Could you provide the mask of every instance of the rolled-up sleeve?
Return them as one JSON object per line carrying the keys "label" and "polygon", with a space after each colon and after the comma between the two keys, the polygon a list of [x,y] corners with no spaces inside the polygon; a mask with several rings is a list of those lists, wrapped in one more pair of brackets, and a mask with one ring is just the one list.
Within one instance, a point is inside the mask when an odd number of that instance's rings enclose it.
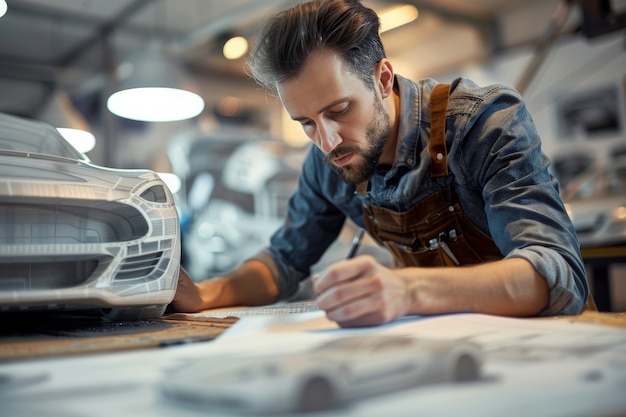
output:
{"label": "rolled-up sleeve", "polygon": [[[558,183],[549,172],[550,162],[541,149],[541,141],[532,119],[521,97],[514,89],[501,87],[487,91],[476,104],[475,110],[467,120],[463,160],[470,184],[482,192],[485,215],[490,233],[506,258],[517,257],[527,259],[546,280],[550,291],[550,303],[540,315],[577,315],[585,305],[589,292],[585,270],[576,233],[560,197]],[[469,147],[468,138],[475,142]]]}

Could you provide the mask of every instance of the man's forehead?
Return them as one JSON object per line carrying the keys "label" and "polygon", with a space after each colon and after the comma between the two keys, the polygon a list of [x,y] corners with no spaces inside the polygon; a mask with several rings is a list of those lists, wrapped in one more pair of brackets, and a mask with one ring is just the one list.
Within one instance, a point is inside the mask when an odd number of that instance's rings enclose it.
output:
{"label": "man's forehead", "polygon": [[347,97],[354,95],[360,89],[365,87],[361,79],[355,74],[349,71],[344,62],[336,52],[324,53],[317,52],[309,57],[299,75],[288,81],[278,84],[277,89],[278,96],[286,109],[293,117],[299,115],[290,113],[304,107],[320,110]]}

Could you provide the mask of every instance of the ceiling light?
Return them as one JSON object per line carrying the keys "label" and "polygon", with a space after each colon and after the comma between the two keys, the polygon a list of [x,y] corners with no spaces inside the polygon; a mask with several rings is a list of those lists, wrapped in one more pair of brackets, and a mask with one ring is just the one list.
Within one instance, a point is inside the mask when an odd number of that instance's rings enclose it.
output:
{"label": "ceiling light", "polygon": [[96,138],[90,131],[89,125],[82,115],[76,110],[66,92],[62,91],[56,91],[40,112],[37,119],[46,123],[56,128],[63,137],[75,148],[80,152],[84,153],[88,152],[94,148],[96,143]]}
{"label": "ceiling light", "polygon": [[381,24],[381,33],[384,32],[389,31],[400,26],[407,24],[417,19],[419,13],[417,8],[413,5],[399,5],[401,6],[396,6],[386,9],[379,13],[379,16]]}
{"label": "ceiling light", "polygon": [[241,100],[237,97],[229,96],[225,96],[227,97],[222,98],[219,102],[218,108],[220,113],[225,116],[232,117],[237,115],[241,110]]}
{"label": "ceiling light", "polygon": [[4,15],[7,11],[8,7],[6,1],[4,0],[0,0],[0,17],[4,16]]}
{"label": "ceiling light", "polygon": [[69,128],[60,128],[60,127],[56,130],[76,149],[82,153],[86,153],[90,151],[95,147],[96,141],[95,136],[90,132],[84,130]]}
{"label": "ceiling light", "polygon": [[231,38],[226,41],[223,47],[223,56],[230,60],[235,60],[240,58],[245,55],[248,49],[248,43],[247,39],[241,36],[236,36]]}
{"label": "ceiling light", "polygon": [[183,71],[177,63],[166,57],[158,44],[150,44],[148,48],[123,65],[124,72],[128,73],[127,77],[120,82],[118,90],[110,96],[107,102],[107,108],[113,113],[121,117],[135,120],[151,122],[158,122],[182,120],[192,118],[200,114],[204,108],[204,101],[199,95],[187,89],[189,82]]}
{"label": "ceiling light", "polygon": [[614,216],[616,219],[621,221],[626,220],[626,207],[622,206],[618,206],[614,211]]}

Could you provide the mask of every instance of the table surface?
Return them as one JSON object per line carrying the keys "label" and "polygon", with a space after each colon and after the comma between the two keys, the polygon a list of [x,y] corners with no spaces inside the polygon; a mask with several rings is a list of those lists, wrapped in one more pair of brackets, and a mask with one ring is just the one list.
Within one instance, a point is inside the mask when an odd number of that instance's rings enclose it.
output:
{"label": "table surface", "polygon": [[[132,322],[110,322],[98,318],[75,315],[47,314],[45,315],[29,315],[21,317],[5,317],[0,324],[0,362],[24,359],[97,353],[147,348],[157,348],[180,344],[213,340],[239,319],[235,317],[218,318],[206,317],[195,317],[175,314],[155,320],[143,320]],[[577,316],[563,316],[556,319],[603,325],[626,327],[626,312],[604,313],[587,311]],[[537,320],[554,320],[554,316]]]}
{"label": "table surface", "polygon": [[585,247],[581,248],[581,254],[584,260],[607,259],[620,259],[626,263],[626,243],[621,245],[606,246],[592,247]]}

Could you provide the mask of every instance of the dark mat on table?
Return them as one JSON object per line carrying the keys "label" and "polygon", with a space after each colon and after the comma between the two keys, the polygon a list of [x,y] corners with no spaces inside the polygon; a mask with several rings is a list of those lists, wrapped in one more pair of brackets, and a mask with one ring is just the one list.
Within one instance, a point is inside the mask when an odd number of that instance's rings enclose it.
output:
{"label": "dark mat on table", "polygon": [[23,314],[12,313],[0,315],[0,362],[41,357],[58,356],[124,350],[151,347],[161,347],[178,344],[210,340],[214,339],[237,320],[237,318],[212,318],[191,321],[165,317],[161,319],[114,322],[98,317],[76,314],[51,313]]}

